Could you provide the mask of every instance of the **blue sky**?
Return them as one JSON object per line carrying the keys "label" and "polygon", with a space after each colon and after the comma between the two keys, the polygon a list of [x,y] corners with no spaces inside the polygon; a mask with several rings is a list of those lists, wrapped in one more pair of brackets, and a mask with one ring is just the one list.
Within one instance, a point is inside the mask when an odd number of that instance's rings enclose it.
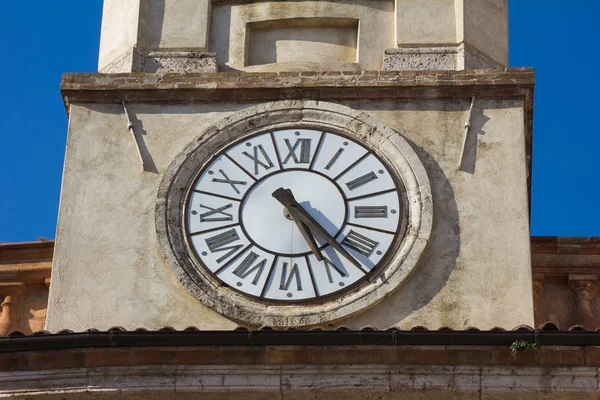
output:
{"label": "blue sky", "polygon": [[[31,241],[42,237],[54,239],[67,127],[67,119],[59,90],[61,75],[66,72],[91,72],[96,71],[102,0],[60,0],[27,2],[5,1],[0,12],[0,48],[3,59],[0,65],[0,108],[3,112],[0,120],[0,242]],[[600,236],[600,213],[598,200],[600,196],[600,134],[598,126],[600,83],[597,74],[600,57],[596,51],[600,37],[600,2],[589,0],[573,0],[569,2],[554,0],[510,0],[510,66],[535,66],[536,72],[532,206],[532,235]]]}

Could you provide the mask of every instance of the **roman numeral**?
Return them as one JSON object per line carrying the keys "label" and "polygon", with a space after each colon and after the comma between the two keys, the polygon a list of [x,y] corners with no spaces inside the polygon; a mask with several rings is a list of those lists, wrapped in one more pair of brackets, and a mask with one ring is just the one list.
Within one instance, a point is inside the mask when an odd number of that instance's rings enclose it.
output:
{"label": "roman numeral", "polygon": [[355,218],[388,218],[388,210],[387,206],[355,206]]}
{"label": "roman numeral", "polygon": [[336,265],[326,258],[324,258],[324,262],[329,282],[334,284],[334,282],[331,269],[333,267],[334,270],[342,277],[346,277],[347,275],[346,273],[336,266]]}
{"label": "roman numeral", "polygon": [[[223,211],[234,206],[231,203],[218,208],[214,208],[200,204],[200,207],[211,210],[205,213],[200,214],[200,222],[210,222],[233,221],[233,215]],[[219,215],[221,216],[214,216]]]}
{"label": "roman numeral", "polygon": [[251,251],[240,264],[233,272],[233,274],[243,279],[254,272],[256,272],[251,284],[256,285],[260,279],[267,261],[267,259],[264,259],[252,267],[253,263],[261,256]]}
{"label": "roman numeral", "polygon": [[[260,166],[267,170],[273,167],[274,165],[268,156],[262,145],[257,145],[259,146],[254,146],[254,156],[245,151],[241,153],[248,157],[254,161],[254,165],[255,175],[259,175],[259,166]],[[259,154],[259,150],[264,160],[265,162],[261,161]]]}
{"label": "roman numeral", "polygon": [[230,185],[238,195],[240,192],[236,186],[237,185],[245,185],[248,183],[244,181],[231,180],[225,173],[221,168],[219,171],[224,178],[224,179],[217,178],[213,178],[212,180],[213,182],[222,183],[226,183]]}
{"label": "roman numeral", "polygon": [[342,149],[341,147],[334,155],[327,165],[326,164],[325,170],[330,170],[330,169],[336,162],[342,154],[344,151],[343,147]]}
{"label": "roman numeral", "polygon": [[237,245],[229,246],[228,245],[240,239],[235,229],[235,228],[209,238],[205,240],[206,243],[211,253],[229,251],[218,259],[217,258],[217,263],[220,263],[231,256],[236,252],[244,246],[241,244]]}
{"label": "roman numeral", "polygon": [[352,249],[368,257],[370,256],[379,243],[372,240],[352,230],[349,232],[341,243],[347,247]]}
{"label": "roman numeral", "polygon": [[369,172],[369,173],[362,176],[351,181],[346,183],[347,187],[351,190],[353,190],[371,181],[378,179],[376,174],[373,172]]}
{"label": "roman numeral", "polygon": [[288,291],[294,277],[296,281],[296,286],[298,291],[302,291],[302,287],[298,265],[294,264],[290,271],[288,276],[288,263],[284,262],[282,265],[282,269],[279,289]]}
{"label": "roman numeral", "polygon": [[[310,163],[311,143],[312,139],[297,139],[293,147],[287,137],[284,141],[287,147],[289,152],[282,164],[286,164],[291,158],[296,164],[301,163]],[[300,155],[295,154],[299,146],[300,150]]]}

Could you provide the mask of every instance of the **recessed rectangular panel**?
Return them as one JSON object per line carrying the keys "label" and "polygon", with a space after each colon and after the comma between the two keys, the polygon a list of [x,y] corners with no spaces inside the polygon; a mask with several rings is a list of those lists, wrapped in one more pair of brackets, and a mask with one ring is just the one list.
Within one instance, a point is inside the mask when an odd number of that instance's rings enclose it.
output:
{"label": "recessed rectangular panel", "polygon": [[248,24],[249,45],[246,61],[249,66],[255,65],[316,62],[321,63],[326,62],[357,63],[358,20],[352,19],[326,18],[303,18],[301,19],[288,19]]}

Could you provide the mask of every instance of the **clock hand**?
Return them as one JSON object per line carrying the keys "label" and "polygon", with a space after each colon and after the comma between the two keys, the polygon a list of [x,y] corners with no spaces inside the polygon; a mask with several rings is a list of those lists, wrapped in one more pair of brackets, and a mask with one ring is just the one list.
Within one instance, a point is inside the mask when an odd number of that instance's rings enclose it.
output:
{"label": "clock hand", "polygon": [[327,243],[340,253],[353,264],[359,268],[362,268],[359,262],[349,253],[301,206],[294,198],[292,192],[288,189],[279,188],[272,193],[272,196],[282,204],[289,212],[294,220],[297,220],[307,225],[311,232],[315,232],[324,238]]}
{"label": "clock hand", "polygon": [[[311,250],[315,256],[318,261],[323,261],[323,256],[320,251],[316,242],[308,226],[303,222],[294,217],[291,211],[286,207],[286,208],[292,217],[293,220],[296,224],[300,232],[304,238],[307,242]],[[295,200],[291,191],[291,190],[287,189],[288,194],[291,198]]]}

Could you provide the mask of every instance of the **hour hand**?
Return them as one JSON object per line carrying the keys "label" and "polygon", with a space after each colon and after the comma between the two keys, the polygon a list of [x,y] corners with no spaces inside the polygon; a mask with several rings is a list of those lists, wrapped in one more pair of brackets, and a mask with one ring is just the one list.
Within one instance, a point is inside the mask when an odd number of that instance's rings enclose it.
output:
{"label": "hour hand", "polygon": [[[318,261],[322,261],[324,259],[322,254],[319,249],[317,244],[308,226],[303,222],[298,219],[295,210],[286,207],[290,215],[296,224],[300,232],[304,238],[307,242],[311,250],[315,256]],[[292,190],[286,189],[287,196],[291,196],[291,199],[295,200],[291,191]]]}
{"label": "hour hand", "polygon": [[273,192],[272,196],[285,206],[295,221],[299,221],[305,224],[309,228],[311,232],[315,233],[323,237],[325,241],[357,267],[361,268],[360,263],[350,254],[335,239],[294,199],[293,195],[289,189],[279,188]]}

